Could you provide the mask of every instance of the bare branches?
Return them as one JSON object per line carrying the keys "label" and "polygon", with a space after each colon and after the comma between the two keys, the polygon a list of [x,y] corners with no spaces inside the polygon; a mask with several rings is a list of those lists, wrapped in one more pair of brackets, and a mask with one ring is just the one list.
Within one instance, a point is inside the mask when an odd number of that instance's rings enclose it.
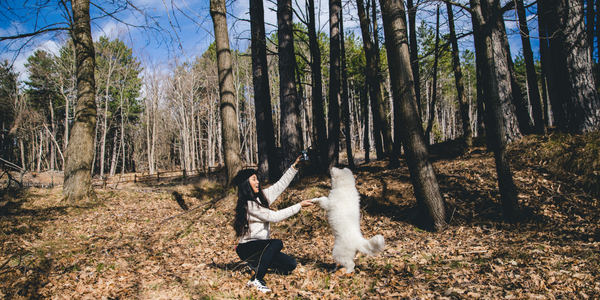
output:
{"label": "bare branches", "polygon": [[40,35],[51,32],[68,30],[70,28],[68,27],[56,27],[52,28],[47,28],[36,31],[23,34],[19,34],[10,36],[0,37],[0,42],[10,40],[14,40],[28,38]]}

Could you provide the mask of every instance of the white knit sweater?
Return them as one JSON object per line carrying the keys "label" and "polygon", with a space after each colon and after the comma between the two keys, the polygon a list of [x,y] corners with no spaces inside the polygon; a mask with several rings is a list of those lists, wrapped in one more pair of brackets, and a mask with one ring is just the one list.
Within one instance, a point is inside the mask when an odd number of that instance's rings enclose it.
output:
{"label": "white knit sweater", "polygon": [[[276,211],[263,207],[252,201],[248,201],[248,221],[249,225],[248,232],[240,238],[239,243],[245,243],[251,241],[258,240],[269,239],[270,235],[270,222],[279,222],[299,212],[302,209],[300,203],[293,205],[281,210]],[[280,179],[274,184],[268,188],[264,189],[263,191],[270,206],[288,186],[295,176],[298,171],[291,166]]]}

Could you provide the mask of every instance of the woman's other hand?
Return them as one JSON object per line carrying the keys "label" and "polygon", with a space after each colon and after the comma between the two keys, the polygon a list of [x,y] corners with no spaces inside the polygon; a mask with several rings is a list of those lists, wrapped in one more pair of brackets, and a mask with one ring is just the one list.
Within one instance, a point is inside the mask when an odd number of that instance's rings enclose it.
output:
{"label": "woman's other hand", "polygon": [[301,207],[306,207],[314,205],[312,201],[313,200],[308,199],[310,200],[304,200],[301,202],[300,203]]}

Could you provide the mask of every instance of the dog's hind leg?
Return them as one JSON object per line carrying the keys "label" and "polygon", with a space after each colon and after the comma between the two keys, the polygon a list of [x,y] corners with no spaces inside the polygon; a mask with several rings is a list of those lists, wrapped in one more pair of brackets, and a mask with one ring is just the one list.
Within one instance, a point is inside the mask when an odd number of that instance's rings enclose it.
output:
{"label": "dog's hind leg", "polygon": [[334,248],[332,252],[332,255],[335,261],[341,265],[341,266],[346,268],[346,273],[350,273],[354,271],[355,264],[353,260],[356,254],[356,250],[354,249],[349,249],[341,247],[337,247],[334,244]]}
{"label": "dog's hind leg", "polygon": [[355,262],[354,264],[353,259],[350,259],[343,262],[340,264],[346,268],[346,273],[350,273],[354,272]]}

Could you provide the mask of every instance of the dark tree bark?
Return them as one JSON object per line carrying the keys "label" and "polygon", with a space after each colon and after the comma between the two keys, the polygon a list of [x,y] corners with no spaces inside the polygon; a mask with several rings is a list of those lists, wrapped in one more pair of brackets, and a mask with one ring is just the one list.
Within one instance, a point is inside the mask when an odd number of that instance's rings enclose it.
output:
{"label": "dark tree bark", "polygon": [[465,144],[471,148],[473,144],[472,131],[470,123],[469,106],[465,92],[462,70],[460,63],[459,51],[455,29],[453,9],[451,3],[446,3],[446,4],[450,34],[450,42],[452,46],[453,67],[454,71],[455,82],[460,109],[463,132],[463,136],[465,140]]}
{"label": "dark tree bark", "polygon": [[224,150],[225,164],[227,172],[227,185],[230,186],[237,174],[241,169],[240,145],[239,138],[239,131],[235,101],[235,92],[233,82],[232,61],[229,43],[225,0],[210,0],[210,12],[214,26],[218,71],[220,102],[220,111],[222,122],[222,141]]}
{"label": "dark tree bark", "polygon": [[380,125],[380,129],[383,140],[383,145],[385,150],[385,154],[389,159],[389,168],[397,168],[399,164],[398,156],[394,149],[391,126],[386,116],[385,102],[385,98],[383,94],[383,84],[384,82],[383,73],[381,69],[381,64],[379,42],[378,24],[377,19],[377,5],[375,0],[372,0],[371,4],[372,14],[371,20],[373,28],[373,63],[374,71],[373,75],[375,80],[374,84],[377,84],[377,101],[375,104],[372,99],[372,105],[377,105],[377,108],[372,108],[373,114],[377,111]]}
{"label": "dark tree bark", "polygon": [[311,68],[312,82],[313,86],[312,90],[313,106],[312,105],[314,124],[315,124],[317,149],[321,162],[320,166],[328,166],[324,162],[328,160],[327,125],[325,119],[323,100],[322,87],[321,60],[321,55],[316,31],[315,10],[314,0],[308,0],[309,10],[309,41],[312,60]]}
{"label": "dark tree bark", "polygon": [[68,201],[74,202],[86,199],[95,200],[96,196],[92,186],[91,167],[94,151],[94,136],[97,118],[97,111],[95,99],[95,52],[91,32],[89,9],[90,0],[72,0],[73,24],[71,33],[76,53],[77,100],[71,134],[66,152],[65,171],[63,194]]}
{"label": "dark tree bark", "polygon": [[600,130],[600,101],[595,86],[595,82],[592,70],[593,63],[591,59],[590,50],[584,27],[583,1],[551,0],[538,2],[540,17],[544,21],[549,39],[549,52],[548,77],[552,77],[552,82],[548,82],[553,88],[549,90],[555,124],[559,130],[566,132],[583,133]]}
{"label": "dark tree bark", "polygon": [[339,20],[341,17],[341,0],[329,0],[330,20],[330,75],[329,108],[328,132],[329,136],[328,163],[328,168],[330,169],[338,164],[339,156],[339,133],[340,127],[339,118],[339,104],[341,100],[340,46],[340,39]]}
{"label": "dark tree bark", "polygon": [[[377,159],[382,159],[387,155],[393,154],[393,149],[391,135],[391,130],[385,114],[384,102],[381,87],[382,82],[381,69],[377,52],[379,48],[375,46],[371,36],[371,32],[369,28],[369,21],[363,0],[357,0],[357,4],[366,61],[367,84],[368,84],[373,120],[373,126],[374,140],[376,151]],[[395,165],[398,160],[390,158],[390,163]],[[373,26],[377,26],[375,20]]]}
{"label": "dark tree bark", "polygon": [[470,0],[472,19],[474,31],[476,54],[480,62],[482,92],[485,104],[487,139],[494,153],[499,187],[505,220],[512,222],[520,220],[520,215],[516,187],[513,181],[507,151],[508,140],[515,137],[509,131],[514,122],[510,120],[514,118],[514,110],[507,110],[508,104],[512,103],[512,96],[510,80],[510,74],[507,67],[507,56],[502,52],[506,50],[501,44],[494,42],[502,39],[501,35],[503,27],[500,23],[501,19],[499,0]]}
{"label": "dark tree bark", "polygon": [[361,99],[361,103],[363,111],[363,122],[364,126],[363,135],[364,155],[365,159],[365,163],[370,163],[370,150],[371,146],[370,141],[370,136],[369,138],[370,132],[369,111],[368,86],[365,86],[365,88],[361,89],[360,95]]}
{"label": "dark tree bark", "polygon": [[538,9],[538,15],[539,33],[540,37],[539,41],[540,43],[539,47],[541,64],[541,71],[542,93],[545,105],[545,109],[544,113],[546,126],[552,126],[554,122],[550,112],[552,112],[550,108],[552,100],[549,99],[555,94],[550,91],[555,87],[551,84],[554,76],[548,76],[551,71],[553,70],[548,67],[549,64],[548,61],[549,60],[548,37],[545,23],[544,22],[543,12]]}
{"label": "dark tree bark", "polygon": [[[485,108],[483,92],[483,87],[481,84],[477,84],[477,112],[478,110],[477,119],[477,128],[478,136],[486,136],[485,117]],[[482,72],[483,58],[482,56],[476,56],[476,82],[483,82]],[[486,143],[489,147],[488,139],[486,139]]]}
{"label": "dark tree bark", "polygon": [[517,11],[518,15],[521,38],[523,49],[523,54],[526,66],[526,72],[528,88],[529,101],[531,104],[534,123],[534,132],[537,134],[546,134],[546,127],[544,123],[540,94],[538,86],[538,82],[533,54],[529,37],[529,32],[523,0],[516,0]]}
{"label": "dark tree bark", "polygon": [[595,21],[594,0],[587,0],[587,6],[586,11],[587,15],[586,20],[586,27],[588,42],[588,44],[590,48],[590,58],[593,62],[594,44],[594,35]]}
{"label": "dark tree bark", "polygon": [[[600,28],[599,30],[600,25],[600,21],[597,20],[595,24],[596,24],[595,28],[596,30],[595,35],[596,33],[596,49],[598,49],[599,55],[600,57]],[[596,0],[596,14],[597,16],[600,12],[600,1],[598,0]],[[600,62],[596,64],[596,75],[599,77],[600,77]],[[599,79],[597,79],[596,81],[597,83]]]}
{"label": "dark tree bark", "polygon": [[417,109],[415,92],[412,74],[410,56],[408,48],[407,32],[403,0],[381,0],[381,5],[386,43],[387,55],[390,66],[395,66],[390,69],[395,112],[395,118],[399,118],[402,128],[401,132],[406,158],[418,205],[420,220],[426,229],[437,231],[443,229],[446,224],[446,214],[445,203],[439,188],[435,173],[429,159],[420,118]]}
{"label": "dark tree bark", "polygon": [[293,35],[292,4],[292,0],[278,0],[278,24],[279,58],[280,90],[280,97],[281,117],[280,121],[281,133],[281,143],[283,156],[280,170],[283,172],[296,160],[302,149],[302,138],[300,124],[300,119],[299,104],[295,80],[296,61],[295,57]]}
{"label": "dark tree bark", "polygon": [[415,7],[412,0],[407,0],[407,4],[409,27],[409,43],[410,49],[411,63],[413,78],[415,86],[415,93],[417,104],[419,114],[421,114],[421,104],[420,81],[418,52],[418,50],[416,23],[416,17],[417,7]]}
{"label": "dark tree bark", "polygon": [[434,121],[435,121],[435,115],[437,100],[437,74],[440,51],[439,46],[440,39],[439,37],[440,19],[440,15],[439,4],[436,11],[436,32],[435,41],[434,58],[432,87],[431,100],[427,127],[425,133],[425,140],[428,145],[430,142],[430,136]]}
{"label": "dark tree bark", "polygon": [[519,84],[514,66],[514,64],[510,50],[510,47],[507,35],[505,34],[506,30],[504,27],[505,23],[503,17],[498,25],[502,28],[501,41],[501,45],[505,48],[506,60],[508,63],[508,71],[510,75],[513,104],[515,109],[516,117],[518,124],[519,134],[533,134],[534,132],[532,119],[528,108],[529,104],[526,97],[524,97]]}
{"label": "dark tree bark", "polygon": [[273,125],[270,91],[269,86],[268,67],[266,47],[266,41],[264,21],[264,11],[263,2],[259,0],[250,0],[251,37],[251,47],[255,108],[258,154],[258,173],[260,181],[268,178],[271,181],[275,181],[281,176],[275,143],[275,137]]}
{"label": "dark tree bark", "polygon": [[[365,52],[366,66],[366,80],[369,94],[371,101],[371,108],[377,107],[372,102],[377,99],[381,97],[380,85],[375,80],[376,68],[374,62],[375,58],[371,36],[371,32],[369,28],[369,20],[363,0],[357,0],[357,5],[363,43],[363,47]],[[383,150],[383,145],[380,132],[381,132],[380,127],[381,127],[380,116],[377,110],[373,109],[373,125],[374,141],[376,150],[377,158],[382,159],[384,155]],[[368,122],[369,112],[368,108],[367,108],[365,117]]]}
{"label": "dark tree bark", "polygon": [[352,149],[352,135],[350,123],[350,115],[348,93],[348,80],[346,64],[346,60],[345,43],[343,25],[343,18],[340,18],[341,45],[342,82],[342,108],[344,121],[346,150],[349,168],[353,169],[355,165],[354,164]]}

